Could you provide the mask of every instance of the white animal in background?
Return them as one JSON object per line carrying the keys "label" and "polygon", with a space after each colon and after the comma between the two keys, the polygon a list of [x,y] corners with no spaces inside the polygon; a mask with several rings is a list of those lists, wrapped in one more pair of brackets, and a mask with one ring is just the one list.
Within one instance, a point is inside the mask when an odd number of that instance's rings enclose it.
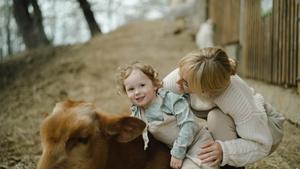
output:
{"label": "white animal in background", "polygon": [[199,48],[212,47],[214,46],[213,37],[214,32],[213,27],[213,23],[211,19],[208,19],[207,21],[200,25],[199,29],[196,36],[196,43],[198,47]]}

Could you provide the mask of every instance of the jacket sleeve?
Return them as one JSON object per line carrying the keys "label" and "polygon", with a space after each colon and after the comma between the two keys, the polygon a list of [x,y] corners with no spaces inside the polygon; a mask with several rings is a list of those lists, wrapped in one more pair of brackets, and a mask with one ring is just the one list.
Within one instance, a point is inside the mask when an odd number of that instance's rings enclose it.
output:
{"label": "jacket sleeve", "polygon": [[177,120],[177,124],[180,128],[177,139],[175,140],[173,144],[173,148],[171,150],[171,154],[176,157],[180,159],[182,159],[185,157],[188,146],[192,144],[195,137],[199,131],[200,128],[198,123],[195,120],[195,118],[193,114],[190,110],[187,101],[182,97],[181,97],[174,103],[173,108],[173,112]]}

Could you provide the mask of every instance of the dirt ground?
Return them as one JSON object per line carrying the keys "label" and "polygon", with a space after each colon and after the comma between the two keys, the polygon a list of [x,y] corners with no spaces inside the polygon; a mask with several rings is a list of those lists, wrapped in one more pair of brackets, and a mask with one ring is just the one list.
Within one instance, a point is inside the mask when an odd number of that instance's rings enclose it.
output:
{"label": "dirt ground", "polygon": [[[21,53],[14,59],[1,64],[0,73],[0,169],[34,169],[41,154],[40,140],[39,135],[39,126],[43,118],[51,111],[56,102],[68,99],[90,101],[95,103],[97,108],[100,110],[112,113],[117,113],[126,110],[129,104],[126,98],[117,94],[115,75],[117,67],[122,64],[137,60],[152,64],[160,73],[162,78],[175,67],[178,59],[188,52],[196,48],[192,36],[186,31],[179,32],[176,28],[171,25],[167,25],[160,21],[132,23],[108,34],[99,36],[84,44],[51,48],[46,48],[33,51],[28,51]],[[287,121],[285,124],[285,135],[281,145],[272,155],[246,168],[253,169],[259,168],[266,169],[293,169],[300,168],[300,129]]]}

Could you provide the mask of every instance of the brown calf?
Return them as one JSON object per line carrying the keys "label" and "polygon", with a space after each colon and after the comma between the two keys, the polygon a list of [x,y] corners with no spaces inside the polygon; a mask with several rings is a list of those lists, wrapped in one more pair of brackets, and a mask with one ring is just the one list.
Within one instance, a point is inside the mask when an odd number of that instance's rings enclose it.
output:
{"label": "brown calf", "polygon": [[51,114],[42,122],[40,132],[43,151],[42,155],[38,164],[37,169],[165,169],[170,168],[169,163],[170,157],[168,148],[162,144],[152,139],[146,151],[143,150],[143,141],[140,135],[145,127],[145,123],[136,118],[125,116],[116,116],[106,115],[103,113],[96,112],[94,107],[91,103],[83,102],[66,101],[57,104]]}

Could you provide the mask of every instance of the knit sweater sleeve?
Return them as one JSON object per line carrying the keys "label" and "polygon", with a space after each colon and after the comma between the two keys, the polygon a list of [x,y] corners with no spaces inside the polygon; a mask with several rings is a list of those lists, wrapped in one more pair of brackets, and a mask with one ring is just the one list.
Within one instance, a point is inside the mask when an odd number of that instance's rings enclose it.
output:
{"label": "knit sweater sleeve", "polygon": [[176,82],[179,77],[179,70],[180,69],[176,68],[163,79],[163,88],[167,90],[171,91],[178,94],[181,94],[177,86],[177,83]]}
{"label": "knit sweater sleeve", "polygon": [[247,84],[236,75],[231,78],[231,83],[224,93],[218,97],[214,101],[222,111],[232,117],[236,126],[236,131],[240,138],[232,140],[227,141],[223,141],[217,140],[220,144],[222,148],[223,152],[223,159],[221,165],[228,164],[234,166],[244,166],[255,162],[259,160],[268,155],[272,145],[272,137],[268,125],[268,121],[266,113],[263,106],[264,102],[263,98],[260,94],[254,93]]}

